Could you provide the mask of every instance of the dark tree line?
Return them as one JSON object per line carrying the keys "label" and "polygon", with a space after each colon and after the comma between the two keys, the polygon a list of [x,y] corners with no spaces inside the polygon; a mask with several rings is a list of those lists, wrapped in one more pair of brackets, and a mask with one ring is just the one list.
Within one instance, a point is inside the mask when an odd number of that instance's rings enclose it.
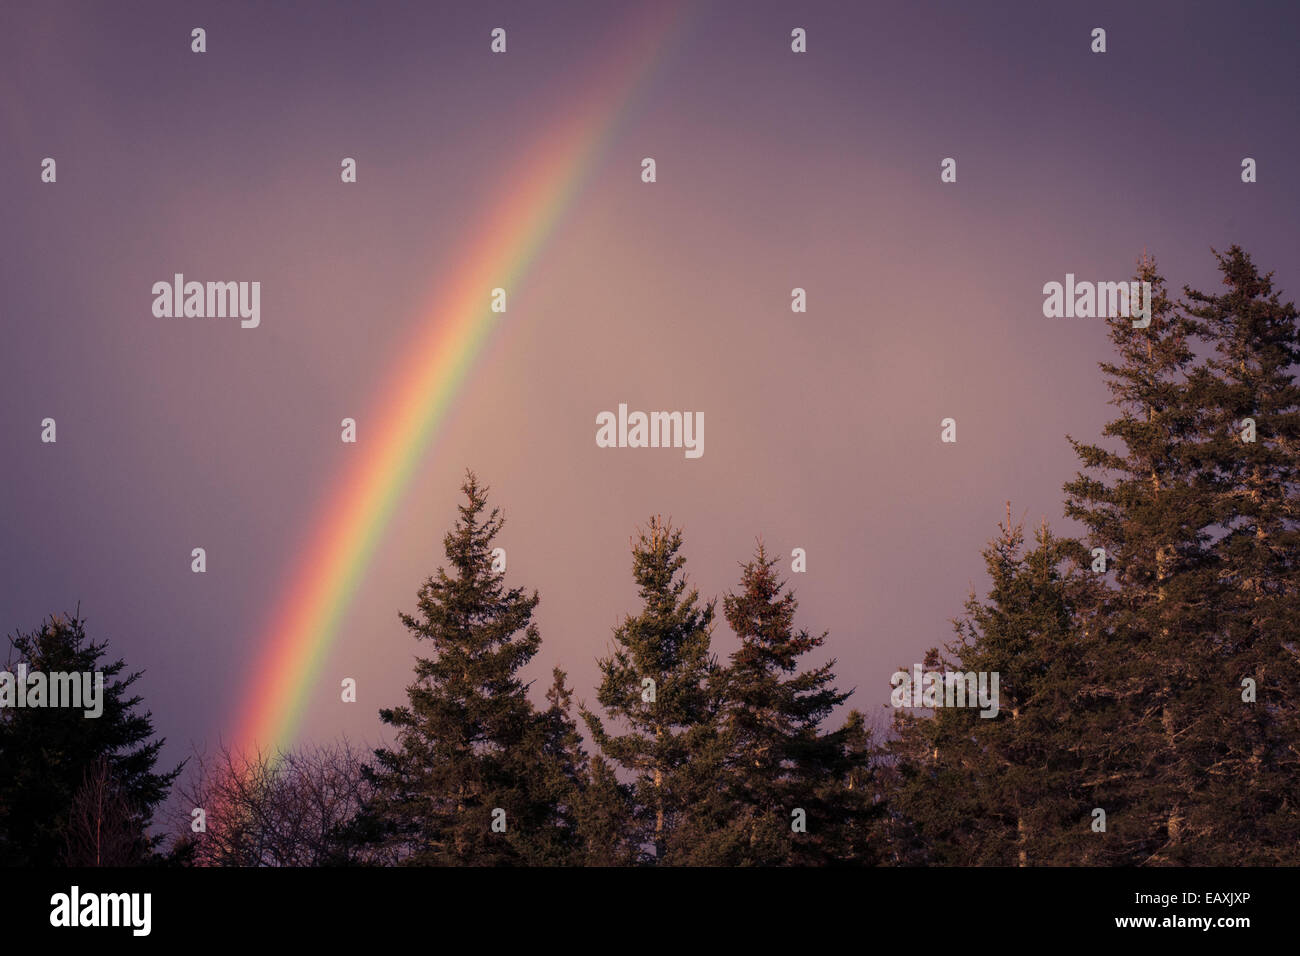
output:
{"label": "dark tree line", "polygon": [[900,721],[890,748],[889,811],[906,861],[1017,864],[1297,864],[1300,856],[1300,393],[1294,376],[1300,353],[1298,313],[1235,245],[1217,258],[1223,288],[1216,296],[1185,288],[1181,303],[1172,301],[1153,260],[1142,258],[1136,278],[1153,284],[1153,313],[1149,328],[1136,329],[1127,318],[1110,320],[1117,359],[1102,366],[1117,412],[1099,443],[1072,441],[1083,469],[1066,487],[1066,513],[1086,530],[1080,540],[1058,538],[1043,527],[1029,551],[1011,520],[985,556],[993,586],[986,601],[971,600],[946,658],[1003,673],[1004,717],[987,722],[957,709]]}
{"label": "dark tree line", "polygon": [[848,695],[833,689],[832,664],[801,671],[800,658],[824,640],[794,626],[795,600],[779,580],[763,547],[743,569],[741,588],[724,600],[726,616],[741,640],[741,648],[724,664],[710,650],[715,611],[686,580],[681,531],[654,517],[633,541],[633,571],[642,605],[614,631],[610,654],[599,661],[602,678],[596,697],[606,716],[584,709],[579,714],[595,747],[587,752],[563,671],[555,670],[545,709],[533,708],[519,672],[536,654],[542,640],[532,617],[539,595],[508,588],[492,565],[492,546],[503,520],[474,476],[467,477],[458,524],[444,541],[449,566],[425,582],[416,613],[402,620],[429,654],[418,658],[406,705],[381,711],[382,720],[397,731],[394,747],[379,749],[364,775],[374,791],[357,828],[398,859],[415,864],[534,865],[705,864],[728,865],[847,861],[878,811],[867,784],[874,758],[860,715],[852,715],[845,727],[825,733],[820,725]]}
{"label": "dark tree line", "polygon": [[[896,711],[889,732],[876,736],[837,684],[834,661],[810,664],[828,636],[805,629],[775,560],[760,543],[720,608],[740,647],[723,661],[711,650],[718,603],[703,600],[687,579],[681,530],[655,516],[631,541],[638,605],[613,632],[592,708],[576,708],[564,672],[556,668],[542,707],[533,703],[524,671],[540,649],[536,594],[506,585],[491,556],[503,520],[471,473],[457,522],[444,541],[447,562],[421,587],[415,611],[401,618],[421,650],[404,703],[379,712],[394,741],[366,756],[347,744],[274,755],[222,753],[200,761],[180,803],[206,808],[204,833],[183,815],[167,859],[146,827],[180,769],[156,775],[151,723],[115,675],[103,726],[42,711],[0,711],[0,863],[174,861],[204,865],[1147,865],[1300,863],[1300,392],[1300,316],[1238,246],[1216,255],[1224,286],[1214,296],[1187,288],[1175,302],[1151,258],[1140,259],[1136,277],[1153,288],[1150,326],[1110,319],[1115,358],[1102,366],[1116,412],[1096,443],[1071,439],[1081,470],[1065,487],[1065,513],[1081,530],[1077,538],[1007,520],[984,553],[990,590],[969,596],[950,643],[925,652],[926,669],[999,674],[999,714],[986,719],[975,706]],[[13,643],[20,659],[52,669],[87,670],[104,649],[86,642],[80,621],[56,619]]]}

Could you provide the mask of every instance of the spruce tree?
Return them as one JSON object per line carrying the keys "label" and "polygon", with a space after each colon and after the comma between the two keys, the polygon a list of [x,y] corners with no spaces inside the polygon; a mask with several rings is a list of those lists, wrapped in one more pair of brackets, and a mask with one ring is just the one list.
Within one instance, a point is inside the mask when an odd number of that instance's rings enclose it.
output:
{"label": "spruce tree", "polygon": [[581,736],[572,717],[572,690],[567,686],[565,673],[557,666],[553,671],[553,681],[546,694],[547,708],[536,716],[531,737],[523,756],[525,769],[529,776],[530,794],[537,807],[537,828],[520,844],[524,851],[521,863],[554,866],[585,862],[580,824],[585,806],[583,796],[588,784],[588,761]]}
{"label": "spruce tree", "polygon": [[400,844],[407,863],[428,865],[494,865],[558,861],[570,831],[564,805],[551,802],[574,770],[553,765],[573,751],[570,730],[555,710],[567,700],[561,679],[548,713],[539,715],[528,698],[528,686],[518,673],[537,653],[541,639],[532,617],[539,596],[504,586],[503,575],[492,568],[492,544],[504,524],[498,509],[488,510],[486,490],[470,472],[462,488],[467,499],[443,544],[450,570],[440,567],[419,591],[418,614],[401,614],[403,623],[418,641],[427,642],[431,654],[416,658],[415,680],[407,689],[408,704],[380,711],[381,721],[397,730],[396,747],[378,749],[369,772],[378,793],[367,813],[385,826],[389,839]]}
{"label": "spruce tree", "polygon": [[580,849],[576,861],[586,866],[632,866],[640,860],[642,853],[630,824],[633,818],[632,787],[619,781],[613,769],[603,755],[597,753],[589,762],[586,778],[578,797],[577,823]]}
{"label": "spruce tree", "polygon": [[1210,664],[1202,678],[1209,693],[1204,694],[1212,731],[1200,743],[1196,798],[1186,810],[1187,850],[1173,859],[1200,861],[1212,847],[1212,862],[1232,865],[1300,862],[1300,678],[1295,636],[1300,633],[1300,387],[1293,372],[1300,361],[1300,324],[1294,303],[1282,303],[1270,273],[1261,275],[1249,255],[1236,245],[1216,257],[1225,290],[1216,296],[1186,289],[1187,307],[1200,337],[1214,350],[1192,383],[1205,412],[1199,474],[1210,498],[1214,532],[1209,548],[1219,587],[1213,592],[1220,620],[1206,653]]}
{"label": "spruce tree", "polygon": [[1008,521],[984,554],[991,584],[986,601],[970,594],[964,616],[953,624],[958,638],[943,650],[930,649],[923,662],[926,670],[998,675],[996,715],[983,717],[980,706],[938,707],[927,714],[898,709],[890,750],[894,759],[892,806],[909,824],[894,828],[896,861],[965,865],[1037,865],[1082,862],[1090,812],[1077,745],[1087,736],[1085,644],[1074,626],[1078,596],[1071,542],[1055,537],[1044,524],[1037,533],[1034,550],[1023,554],[1024,530]]}
{"label": "spruce tree", "polygon": [[73,814],[84,806],[83,788],[99,769],[129,818],[116,820],[119,846],[113,861],[140,864],[162,862],[156,850],[163,837],[146,833],[155,809],[162,803],[184,764],[161,774],[154,769],[165,739],[155,739],[151,713],[139,709],[143,699],[130,688],[144,672],[126,673],[124,660],[104,661],[108,643],[89,640],[83,619],[78,612],[68,616],[52,615],[35,631],[13,635],[5,671],[15,675],[20,664],[30,673],[102,673],[102,713],[96,717],[85,717],[85,710],[65,707],[14,707],[11,702],[0,710],[0,838],[0,866],[58,866],[65,860],[69,842],[78,838]]}
{"label": "spruce tree", "polygon": [[547,840],[529,862],[551,865],[624,866],[633,864],[637,856],[626,828],[629,815],[629,788],[621,784],[601,755],[589,760],[580,732],[571,716],[573,692],[566,686],[566,674],[556,667],[552,685],[547,694],[548,708],[541,716],[536,744],[538,759],[537,775],[543,786],[539,795],[554,810],[554,825],[546,831]]}
{"label": "spruce tree", "polygon": [[[775,561],[760,542],[752,560],[742,566],[741,591],[724,596],[724,615],[740,642],[727,671],[723,726],[728,748],[727,766],[722,781],[732,805],[727,826],[736,833],[728,863],[758,865],[822,865],[843,857],[850,764],[844,731],[822,732],[821,725],[850,694],[834,688],[834,660],[800,671],[801,659],[822,646],[826,637],[795,628],[796,597],[777,576]],[[802,810],[806,831],[792,832],[792,814]]]}
{"label": "spruce tree", "polygon": [[[1128,316],[1109,320],[1118,360],[1102,364],[1119,415],[1104,427],[1103,443],[1072,442],[1084,469],[1067,487],[1066,513],[1086,528],[1086,542],[1059,541],[1049,550],[1043,538],[1024,563],[997,553],[1011,549],[1010,538],[991,555],[992,604],[967,606],[968,648],[958,662],[979,664],[981,651],[1016,648],[1002,686],[1013,711],[1050,720],[1035,732],[1043,745],[1034,764],[1034,740],[1015,734],[1020,718],[993,731],[959,715],[901,716],[890,774],[892,857],[901,862],[1073,862],[1136,865],[1294,863],[1300,838],[1297,688],[1300,682],[1294,638],[1300,613],[1297,485],[1300,394],[1292,374],[1300,355],[1297,315],[1238,246],[1217,257],[1227,291],[1213,296],[1186,289],[1184,305],[1172,303],[1153,260],[1142,257],[1136,278],[1153,286],[1151,322],[1139,329]],[[1106,811],[1104,832],[1072,822],[1080,805]],[[1041,592],[1028,602],[999,582],[1033,581]],[[1050,568],[1063,556],[1079,569],[1054,582]],[[1026,705],[1015,702],[1037,683]],[[988,775],[1000,759],[1004,773]]]}
{"label": "spruce tree", "polygon": [[1089,653],[1085,687],[1092,721],[1080,746],[1093,803],[1107,812],[1107,831],[1093,842],[1088,862],[1140,864],[1177,860],[1187,834],[1184,826],[1204,771],[1205,744],[1215,733],[1210,636],[1218,626],[1221,588],[1207,544],[1214,518],[1203,474],[1205,412],[1194,379],[1193,323],[1172,303],[1153,259],[1142,257],[1136,279],[1152,283],[1152,308],[1149,327],[1137,329],[1127,316],[1110,319],[1110,334],[1120,361],[1101,365],[1119,415],[1102,430],[1119,448],[1071,441],[1087,473],[1066,484],[1066,514],[1085,525],[1089,549],[1098,549],[1106,569],[1088,607],[1081,612]]}
{"label": "spruce tree", "polygon": [[643,605],[637,616],[628,616],[613,634],[612,654],[597,661],[603,677],[596,697],[608,715],[626,727],[626,733],[607,732],[601,718],[586,708],[582,713],[601,752],[632,775],[632,804],[628,832],[644,863],[679,864],[715,862],[709,837],[723,817],[715,782],[725,756],[718,726],[719,670],[709,651],[715,603],[700,605],[698,591],[689,587],[684,573],[680,531],[656,516],[633,542],[633,571]]}
{"label": "spruce tree", "polygon": [[829,801],[837,822],[835,832],[841,844],[835,862],[863,866],[902,861],[890,859],[890,833],[898,816],[889,805],[889,764],[885,742],[876,738],[863,713],[852,708],[837,732],[843,743],[847,770],[840,778],[827,782],[835,790]]}

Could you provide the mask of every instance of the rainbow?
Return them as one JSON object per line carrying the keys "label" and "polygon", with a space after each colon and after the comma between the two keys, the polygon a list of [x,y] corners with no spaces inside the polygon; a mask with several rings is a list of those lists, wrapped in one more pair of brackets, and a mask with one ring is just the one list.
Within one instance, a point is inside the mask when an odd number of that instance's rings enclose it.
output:
{"label": "rainbow", "polygon": [[233,746],[243,750],[280,751],[292,746],[328,655],[339,637],[342,622],[389,523],[473,367],[502,318],[490,310],[491,290],[519,286],[576,195],[632,100],[653,73],[678,22],[680,5],[650,4],[656,11],[632,24],[630,44],[615,51],[585,84],[583,97],[520,158],[519,167],[498,192],[501,197],[459,259],[444,272],[416,329],[368,416],[373,437],[354,449],[362,453],[333,486],[271,613],[249,684],[241,697]]}

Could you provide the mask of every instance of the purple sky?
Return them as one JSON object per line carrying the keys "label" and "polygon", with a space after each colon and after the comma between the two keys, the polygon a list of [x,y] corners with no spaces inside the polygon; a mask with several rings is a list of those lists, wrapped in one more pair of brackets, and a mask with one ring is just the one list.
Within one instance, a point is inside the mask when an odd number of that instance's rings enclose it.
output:
{"label": "purple sky", "polygon": [[[308,715],[309,736],[378,740],[377,708],[401,702],[416,647],[396,618],[439,562],[465,467],[475,468],[505,512],[510,582],[539,590],[543,650],[528,670],[542,684],[556,662],[589,702],[613,625],[637,607],[627,544],[634,526],[659,511],[684,524],[688,570],[706,597],[733,587],[759,533],[778,554],[807,548],[809,573],[795,576],[802,626],[831,632],[826,649],[860,709],[887,703],[889,673],[946,639],[1004,509],[1063,529],[1060,487],[1076,469],[1065,435],[1093,439],[1111,412],[1096,363],[1109,353],[1102,320],[1043,318],[1041,285],[1062,279],[1127,280],[1142,249],[1154,252],[1172,288],[1216,284],[1211,248],[1241,243],[1292,298],[1297,287],[1297,7],[1277,4],[798,4],[735,2],[690,7],[646,87],[617,118],[604,153],[542,251],[379,546]],[[0,627],[10,632],[80,603],[93,635],[146,674],[140,686],[173,762],[231,730],[270,609],[347,454],[337,422],[363,413],[425,312],[423,306],[528,145],[562,117],[628,19],[605,3],[345,4],[8,4],[0,15],[0,451]],[[178,271],[198,280],[260,280],[262,323],[152,317],[150,285]],[[595,413],[618,407],[703,411],[706,454],[595,447]],[[358,679],[360,703],[338,704],[339,677]],[[490,29],[509,30],[506,56],[488,53]],[[958,444],[939,444],[939,420],[957,418]],[[359,182],[339,183],[341,157],[358,158]],[[791,287],[808,289],[808,314],[790,313]],[[792,27],[807,28],[809,53],[789,52]],[[658,183],[640,183],[641,157],[657,158]],[[206,27],[208,53],[190,53],[191,27]],[[939,183],[940,159],[957,159],[958,182]],[[40,421],[57,419],[58,444],[40,443]],[[189,572],[194,546],[207,548],[208,573]],[[1259,182],[1239,181],[1244,156],[1258,160]],[[43,157],[57,159],[58,183],[39,181]],[[1089,52],[1095,26],[1107,29],[1107,54]],[[735,646],[720,622],[717,651]]]}

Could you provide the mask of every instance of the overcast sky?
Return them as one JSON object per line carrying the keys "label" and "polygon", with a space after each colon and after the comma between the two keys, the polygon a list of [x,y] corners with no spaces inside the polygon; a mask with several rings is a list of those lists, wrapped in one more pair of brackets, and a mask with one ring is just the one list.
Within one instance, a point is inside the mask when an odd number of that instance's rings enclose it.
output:
{"label": "overcast sky", "polygon": [[[660,511],[684,526],[688,572],[707,598],[733,587],[758,534],[780,555],[806,548],[808,573],[793,575],[802,626],[821,632],[857,707],[878,711],[888,700],[890,673],[947,639],[969,587],[985,584],[980,553],[1005,511],[1063,529],[1061,486],[1076,470],[1065,434],[1092,440],[1111,413],[1097,363],[1108,355],[1104,320],[1043,318],[1044,282],[1129,279],[1141,250],[1151,250],[1172,287],[1217,285],[1211,249],[1241,243],[1293,299],[1298,284],[1296,6],[1279,4],[804,3],[726,2],[681,10],[649,77],[609,120],[607,142],[536,257],[381,539],[308,709],[306,737],[379,740],[378,707],[401,703],[416,646],[397,620],[439,562],[465,468],[475,469],[505,513],[510,583],[540,590],[541,655],[528,667],[538,696],[556,662],[589,702],[613,626],[637,607],[628,543],[635,526]],[[79,603],[93,636],[147,674],[139,685],[173,762],[233,731],[270,614],[349,455],[365,454],[373,403],[508,173],[584,93],[633,20],[611,3],[8,4],[0,16],[0,503],[0,627],[11,633]],[[153,317],[151,285],[178,272],[197,280],[260,280],[261,324]],[[706,453],[596,447],[595,415],[619,407],[703,412]],[[359,417],[359,444],[339,442],[339,420]],[[338,703],[342,676],[358,679],[359,704]],[[358,159],[358,183],[340,183],[341,157]],[[489,53],[489,31],[508,29],[508,53]],[[957,444],[939,443],[942,418],[958,420]],[[791,28],[806,28],[808,53],[791,53]],[[1241,183],[1242,158],[1258,160],[1258,183]],[[57,183],[40,182],[42,158],[57,158]],[[192,27],[206,28],[208,52],[190,52]],[[206,548],[208,572],[191,574],[190,551]],[[40,443],[43,418],[57,419],[57,444]],[[1107,29],[1107,53],[1090,52],[1092,28]],[[957,183],[939,182],[944,157],[957,159]],[[807,289],[808,312],[791,313],[794,286]],[[657,183],[640,181],[644,156],[657,159]],[[720,619],[718,653],[735,645]]]}

